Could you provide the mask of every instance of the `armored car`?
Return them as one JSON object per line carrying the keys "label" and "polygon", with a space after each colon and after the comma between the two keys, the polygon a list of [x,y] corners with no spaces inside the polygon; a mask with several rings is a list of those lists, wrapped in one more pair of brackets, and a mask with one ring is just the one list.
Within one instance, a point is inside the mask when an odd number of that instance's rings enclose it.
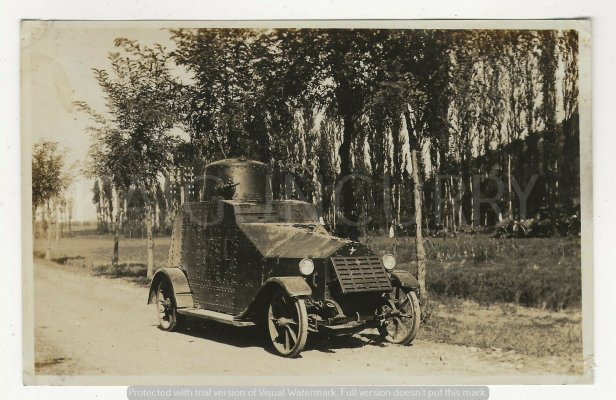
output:
{"label": "armored car", "polygon": [[416,337],[420,323],[420,307],[418,299],[418,282],[409,272],[396,269],[396,260],[391,254],[379,255],[363,244],[334,236],[325,229],[313,204],[295,200],[276,200],[270,195],[267,164],[245,159],[225,159],[205,166],[198,201],[186,202],[175,218],[167,266],[158,270],[151,281],[148,303],[155,303],[161,329],[169,331],[180,328],[188,318],[202,318],[242,327],[257,325],[263,329],[272,349],[281,356],[295,357],[303,350],[310,332],[324,332],[335,335],[352,334],[367,328],[377,328],[386,341],[407,345]]}

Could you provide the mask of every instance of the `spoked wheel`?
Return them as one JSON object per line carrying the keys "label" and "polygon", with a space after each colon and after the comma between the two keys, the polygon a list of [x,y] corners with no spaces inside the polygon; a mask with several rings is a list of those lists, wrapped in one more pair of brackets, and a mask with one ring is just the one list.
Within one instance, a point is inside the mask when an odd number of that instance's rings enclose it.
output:
{"label": "spoked wheel", "polygon": [[513,231],[515,237],[518,238],[525,238],[527,234],[526,229],[521,225],[518,224],[514,226]]}
{"label": "spoked wheel", "polygon": [[163,279],[159,284],[156,292],[157,304],[157,311],[160,329],[167,331],[172,331],[177,329],[179,320],[173,295],[173,289],[171,284],[167,279]]}
{"label": "spoked wheel", "polygon": [[276,352],[282,356],[287,357],[295,357],[302,351],[306,343],[307,338],[308,318],[305,303],[303,299],[291,298],[282,291],[278,291],[272,297],[268,309],[267,322],[271,341]]}
{"label": "spoked wheel", "polygon": [[415,293],[396,286],[387,302],[382,307],[383,316],[384,318],[379,330],[381,334],[388,342],[398,344],[407,345],[411,343],[417,335],[420,324],[420,308],[418,299]]}

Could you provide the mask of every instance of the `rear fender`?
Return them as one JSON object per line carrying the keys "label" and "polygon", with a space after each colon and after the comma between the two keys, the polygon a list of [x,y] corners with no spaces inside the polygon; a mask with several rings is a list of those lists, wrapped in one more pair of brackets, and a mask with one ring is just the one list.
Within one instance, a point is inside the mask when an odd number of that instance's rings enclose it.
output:
{"label": "rear fender", "polygon": [[176,307],[179,308],[194,308],[194,303],[191,290],[186,276],[182,270],[178,268],[160,268],[155,274],[150,285],[148,300],[148,304],[154,303],[156,296],[156,291],[160,283],[164,278],[171,282],[173,288]]}
{"label": "rear fender", "polygon": [[408,271],[402,270],[395,270],[390,272],[390,277],[393,286],[401,287],[410,289],[414,291],[419,290],[419,283],[417,279]]}

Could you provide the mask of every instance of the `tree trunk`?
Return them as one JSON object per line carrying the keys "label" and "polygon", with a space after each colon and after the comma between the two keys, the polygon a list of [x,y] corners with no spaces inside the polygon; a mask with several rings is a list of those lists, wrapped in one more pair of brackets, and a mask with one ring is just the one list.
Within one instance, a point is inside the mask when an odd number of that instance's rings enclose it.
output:
{"label": "tree trunk", "polygon": [[147,276],[148,280],[152,279],[154,272],[154,254],[153,250],[154,246],[153,239],[153,215],[152,208],[151,206],[146,209],[146,219],[147,245]]}
{"label": "tree trunk", "polygon": [[471,225],[474,231],[475,222],[474,207],[474,194],[473,189],[474,191],[473,185],[473,181],[472,176],[469,176],[469,185],[471,196],[470,195],[470,200],[471,208],[470,206],[471,218]]}
{"label": "tree trunk", "polygon": [[36,228],[37,224],[36,225],[36,220],[37,206],[36,208],[33,204],[32,209],[32,230],[33,240],[37,238],[36,232]]}
{"label": "tree trunk", "polygon": [[422,204],[423,190],[419,176],[419,167],[418,154],[419,142],[414,132],[410,112],[407,108],[404,114],[410,145],[410,150],[412,173],[414,202],[415,210],[416,238],[415,237],[416,250],[417,272],[417,279],[419,283],[419,297],[424,305],[428,298],[426,287],[426,255],[423,242],[422,225]]}
{"label": "tree trunk", "polygon": [[452,221],[451,232],[457,232],[456,221],[456,209],[455,211],[456,203],[453,193],[453,176],[450,176],[449,189],[449,195],[451,207],[451,217]]}
{"label": "tree trunk", "polygon": [[113,251],[112,264],[114,267],[118,267],[119,257],[119,241],[120,221],[121,215],[120,198],[120,194],[117,190],[116,209],[116,217],[114,223],[114,244]]}
{"label": "tree trunk", "polygon": [[61,224],[60,211],[60,207],[57,203],[54,208],[54,212],[55,226],[55,239],[56,243],[59,242],[61,234]]}
{"label": "tree trunk", "polygon": [[427,298],[426,285],[426,255],[423,242],[422,227],[422,188],[419,179],[418,169],[417,150],[413,149],[411,153],[413,188],[415,211],[416,237],[415,241],[416,245],[417,273],[417,278],[419,282],[420,290],[420,298],[424,299]]}
{"label": "tree trunk", "polygon": [[340,180],[344,179],[348,179],[341,189],[341,200],[340,204],[341,208],[341,213],[344,218],[343,222],[346,226],[338,228],[339,232],[351,240],[357,241],[359,237],[358,220],[357,208],[355,202],[354,183],[350,176],[352,173],[352,157],[351,146],[355,133],[355,129],[352,115],[345,115],[344,119],[343,134],[343,140],[339,148],[340,170]]}
{"label": "tree trunk", "polygon": [[396,207],[396,223],[398,227],[400,225],[401,217],[401,183],[399,183],[397,189],[397,202]]}
{"label": "tree trunk", "polygon": [[68,231],[69,237],[72,237],[72,203],[68,211]]}
{"label": "tree trunk", "polygon": [[511,154],[508,154],[508,216],[509,218],[513,218],[512,193],[512,189],[511,168]]}
{"label": "tree trunk", "polygon": [[45,213],[44,211],[45,216],[44,221],[45,221],[46,239],[46,245],[45,260],[49,260],[51,259],[51,255],[50,234],[51,236],[50,227],[50,220],[49,213],[50,215],[50,210],[49,199],[46,204]]}
{"label": "tree trunk", "polygon": [[153,225],[153,234],[154,232],[157,236],[158,235],[159,229],[159,222],[158,224],[159,218],[159,210],[157,206],[155,205],[152,207],[153,211],[152,223]]}

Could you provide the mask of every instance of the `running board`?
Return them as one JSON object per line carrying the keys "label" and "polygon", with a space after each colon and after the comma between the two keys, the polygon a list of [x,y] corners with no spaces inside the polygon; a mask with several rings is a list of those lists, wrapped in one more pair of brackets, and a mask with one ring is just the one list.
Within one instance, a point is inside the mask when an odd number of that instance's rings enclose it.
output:
{"label": "running board", "polygon": [[247,327],[256,325],[252,322],[248,321],[238,320],[232,315],[227,314],[214,311],[196,308],[185,308],[183,309],[177,309],[177,313],[193,317],[211,320],[222,323],[232,325],[238,327]]}

